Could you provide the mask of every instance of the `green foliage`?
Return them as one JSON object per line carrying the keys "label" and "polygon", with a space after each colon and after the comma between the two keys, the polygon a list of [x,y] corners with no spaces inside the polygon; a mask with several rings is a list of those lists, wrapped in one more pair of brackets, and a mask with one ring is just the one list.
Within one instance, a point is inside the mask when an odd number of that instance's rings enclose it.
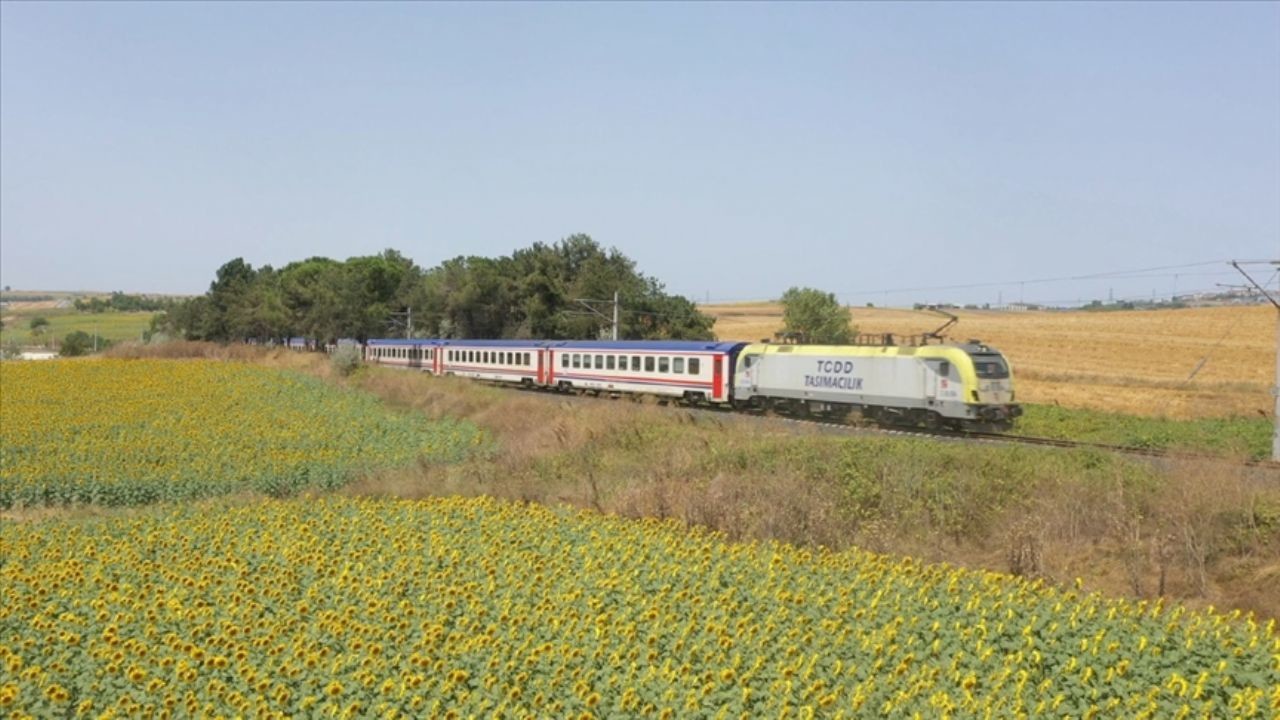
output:
{"label": "green foliage", "polygon": [[537,244],[501,258],[457,257],[425,271],[395,250],[339,262],[319,257],[289,264],[279,271],[266,267],[256,270],[238,257],[220,268],[207,294],[170,308],[151,330],[192,339],[281,341],[297,335],[328,343],[346,337],[360,341],[404,332],[404,324],[392,330],[392,318],[412,308],[413,331],[416,336],[483,338],[599,338],[609,325],[604,319],[584,312],[577,299],[610,299],[616,290],[621,298],[620,337],[630,339],[710,339],[713,319],[699,312],[689,299],[667,294],[659,282],[638,272],[633,262],[615,249],[605,250],[586,235],[575,235],[551,245]]}
{"label": "green foliage", "polygon": [[77,311],[92,313],[100,313],[112,311],[125,312],[162,311],[172,306],[174,302],[171,298],[156,298],[114,291],[106,300],[100,297],[78,298],[74,301],[74,306]]}
{"label": "green foliage", "polygon": [[60,349],[60,355],[64,357],[73,357],[86,355],[94,351],[95,342],[93,336],[81,331],[75,331],[65,336]]}
{"label": "green foliage", "polygon": [[37,334],[41,332],[51,324],[45,316],[34,316],[29,323],[29,328],[33,334]]}
{"label": "green foliage", "polygon": [[782,296],[784,332],[796,338],[799,342],[813,344],[848,344],[856,334],[847,310],[839,304],[834,294],[810,288],[792,287]]}
{"label": "green foliage", "polygon": [[[40,310],[39,315],[49,322],[36,337],[42,342],[47,342],[52,338],[60,338],[77,331],[82,331],[92,336],[97,335],[100,339],[100,348],[103,341],[137,340],[144,335],[155,316],[152,312],[125,312],[115,311],[100,313],[89,313],[66,309]],[[15,312],[15,321],[0,332],[0,342],[16,342],[23,344],[30,342],[32,337],[27,331],[29,320],[33,315],[29,312]]]}
{"label": "green foliage", "polygon": [[1271,454],[1272,424],[1268,418],[1256,417],[1207,418],[1191,420],[1179,420],[1146,417],[1084,409],[1032,404],[1024,406],[1024,414],[1015,424],[1014,433],[1028,436],[1045,437],[1150,449],[1245,456],[1254,459],[1265,459]]}

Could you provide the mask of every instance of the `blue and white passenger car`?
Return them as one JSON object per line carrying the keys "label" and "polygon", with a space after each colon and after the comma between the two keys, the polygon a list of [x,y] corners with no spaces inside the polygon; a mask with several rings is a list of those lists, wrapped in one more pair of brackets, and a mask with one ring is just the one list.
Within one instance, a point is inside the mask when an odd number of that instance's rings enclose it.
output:
{"label": "blue and white passenger car", "polygon": [[520,384],[530,386],[543,384],[544,364],[543,341],[531,340],[440,340],[441,362],[436,374],[451,375],[479,379]]}
{"label": "blue and white passenger car", "polygon": [[441,341],[430,339],[369,339],[365,349],[365,360],[370,363],[397,367],[417,369],[439,374],[439,353]]}
{"label": "blue and white passenger car", "polygon": [[707,341],[545,341],[547,371],[542,384],[562,390],[583,390],[648,394],[679,398],[692,402],[727,403],[731,400],[731,376],[737,352],[746,344]]}

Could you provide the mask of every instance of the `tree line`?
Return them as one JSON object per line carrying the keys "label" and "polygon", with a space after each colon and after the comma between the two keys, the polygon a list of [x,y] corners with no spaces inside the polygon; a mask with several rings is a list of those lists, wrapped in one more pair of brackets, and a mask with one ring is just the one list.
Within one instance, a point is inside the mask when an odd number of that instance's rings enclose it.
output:
{"label": "tree line", "polygon": [[74,307],[78,312],[95,313],[101,313],[110,311],[129,312],[160,311],[170,308],[175,302],[172,298],[154,297],[113,291],[108,298],[94,297],[86,299],[81,298],[74,301]]}
{"label": "tree line", "polygon": [[667,293],[662,283],[638,271],[633,261],[614,248],[605,249],[589,236],[578,234],[550,244],[538,243],[498,258],[460,256],[425,270],[396,250],[339,261],[316,256],[275,269],[268,265],[256,269],[239,257],[220,266],[206,294],[177,303],[156,317],[151,331],[193,340],[279,342],[299,336],[321,344],[347,338],[362,342],[379,337],[591,339],[602,337],[612,325],[600,303],[584,304],[578,300],[610,300],[619,293],[619,339],[712,339],[712,318],[698,311],[690,299]]}

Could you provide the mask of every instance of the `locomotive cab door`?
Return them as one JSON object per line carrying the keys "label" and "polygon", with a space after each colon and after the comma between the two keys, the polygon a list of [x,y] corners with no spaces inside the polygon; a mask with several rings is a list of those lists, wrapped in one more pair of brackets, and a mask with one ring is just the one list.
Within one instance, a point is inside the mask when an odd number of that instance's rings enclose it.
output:
{"label": "locomotive cab door", "polygon": [[932,405],[937,402],[939,395],[947,395],[950,388],[950,380],[951,364],[948,360],[933,359],[925,361],[924,369],[924,395],[928,404]]}

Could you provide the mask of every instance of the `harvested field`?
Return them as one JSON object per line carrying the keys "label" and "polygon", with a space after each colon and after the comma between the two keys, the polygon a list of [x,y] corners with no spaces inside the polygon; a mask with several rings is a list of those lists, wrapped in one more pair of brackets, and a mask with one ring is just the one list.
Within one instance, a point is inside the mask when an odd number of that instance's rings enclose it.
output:
{"label": "harvested field", "polygon": [[[1015,312],[966,310],[956,311],[962,321],[950,331],[954,339],[979,338],[1003,350],[1014,364],[1020,401],[1182,418],[1270,415],[1272,403],[1269,391],[1274,371],[1275,315],[1271,307],[1253,306],[1147,311],[1083,312]],[[721,340],[754,340],[769,337],[781,327],[781,307],[773,302],[702,306],[702,310],[718,318],[714,330]],[[932,313],[899,309],[853,308],[853,321],[862,332],[911,334],[931,330],[945,321]],[[1203,359],[1205,363],[1193,379],[1188,379]]]}

